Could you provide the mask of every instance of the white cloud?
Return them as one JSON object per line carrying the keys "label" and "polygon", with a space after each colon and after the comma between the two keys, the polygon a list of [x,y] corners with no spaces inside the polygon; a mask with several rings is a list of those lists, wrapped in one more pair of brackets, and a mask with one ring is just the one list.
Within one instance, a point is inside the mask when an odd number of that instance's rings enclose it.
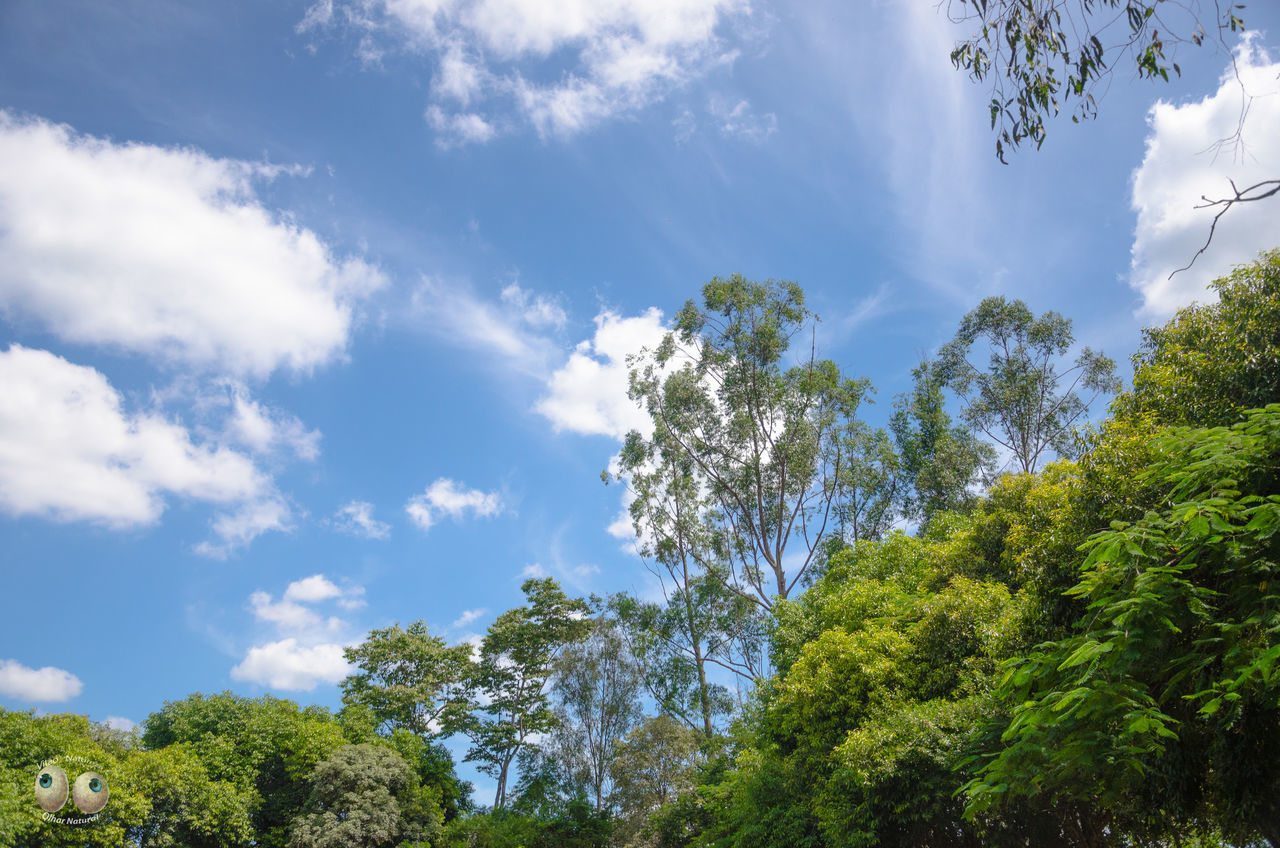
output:
{"label": "white cloud", "polygon": [[312,691],[320,683],[337,683],[350,673],[351,666],[345,661],[342,644],[328,643],[304,646],[296,639],[291,637],[251,648],[242,662],[231,669],[231,679],[256,683],[279,690]]}
{"label": "white cloud", "polygon": [[33,319],[65,341],[110,346],[216,371],[263,376],[281,367],[303,373],[344,354],[357,301],[384,284],[382,273],[360,259],[337,257],[316,234],[263,207],[254,184],[300,170],[211,157],[199,150],[124,143],[78,135],[69,127],[0,112],[0,310]]}
{"label": "white cloud", "polygon": [[537,563],[533,563],[525,566],[521,571],[519,575],[519,579],[541,579],[547,577],[548,573],[542,565]]}
{"label": "white cloud", "polygon": [[[125,413],[121,396],[96,369],[71,363],[49,352],[12,345],[0,359],[0,495],[0,509],[13,515],[31,515],[65,521],[88,520],[119,528],[154,523],[165,509],[165,493],[230,506],[270,495],[270,482],[248,457],[224,447],[193,443],[190,433],[179,424],[154,413]],[[224,539],[235,534],[230,526],[216,529]]]}
{"label": "white cloud", "polygon": [[[509,296],[495,303],[481,299],[463,287],[424,278],[412,296],[411,309],[423,329],[451,343],[470,348],[484,355],[498,357],[506,367],[528,376],[544,376],[557,352],[556,345],[542,333],[546,328],[545,316],[535,307],[544,303],[552,316],[557,306],[543,295],[534,295],[516,286],[524,301],[518,304]],[[531,302],[535,308],[531,311],[528,307]]]}
{"label": "white cloud", "polygon": [[603,312],[595,317],[596,330],[592,339],[579,344],[565,364],[551,375],[547,382],[547,394],[537,402],[535,409],[551,421],[557,431],[567,430],[575,433],[607,435],[621,440],[629,430],[636,429],[646,433],[651,432],[652,424],[647,413],[627,396],[628,379],[626,357],[640,352],[641,348],[657,348],[665,333],[662,313],[654,307],[638,317],[624,318],[610,311]]}
{"label": "white cloud", "polygon": [[[1280,177],[1280,62],[1272,62],[1253,38],[1243,40],[1236,57],[1239,79],[1229,67],[1216,91],[1201,100],[1177,105],[1160,101],[1150,111],[1146,153],[1133,178],[1132,207],[1138,213],[1129,283],[1143,295],[1142,315],[1162,319],[1195,299],[1204,299],[1208,282],[1230,270],[1231,265],[1251,261],[1259,252],[1280,245],[1280,202],[1273,199],[1237,205],[1222,217],[1208,249],[1190,268],[1168,279],[1171,272],[1186,265],[1208,236],[1215,209],[1195,209],[1203,196],[1215,199],[1231,195],[1230,179],[1243,189],[1260,181]],[[1217,144],[1234,134],[1241,120],[1242,88],[1250,103],[1241,131],[1242,147]]]}
{"label": "white cloud", "polygon": [[132,732],[138,728],[138,723],[125,717],[113,716],[109,716],[104,720],[103,724],[115,730],[127,732]]}
{"label": "white cloud", "polygon": [[438,134],[436,141],[437,146],[446,149],[474,143],[483,143],[494,137],[497,131],[494,125],[476,113],[446,113],[440,107],[432,105],[427,109],[425,116],[429,124]]}
{"label": "white cloud", "polygon": [[322,575],[316,574],[298,581],[294,581],[287,587],[283,597],[287,601],[316,602],[339,597],[344,593],[341,589]]}
{"label": "white cloud", "polygon": [[741,99],[731,105],[723,99],[713,98],[709,110],[718,123],[720,132],[724,135],[741,139],[753,143],[760,143],[777,131],[777,119],[775,113],[756,114],[748,100]]}
{"label": "white cloud", "polygon": [[487,610],[483,608],[466,610],[451,624],[451,629],[460,629],[475,621],[485,614]]}
{"label": "white cloud", "polygon": [[456,519],[461,519],[466,512],[478,517],[489,517],[500,512],[503,506],[501,498],[497,492],[484,492],[474,489],[463,489],[451,479],[439,478],[428,487],[423,494],[411,498],[405,508],[412,521],[423,530],[429,530],[443,514]]}
{"label": "white cloud", "polygon": [[277,448],[287,448],[301,460],[314,461],[319,455],[320,432],[313,429],[309,430],[298,418],[267,406],[251,398],[246,387],[239,383],[230,383],[231,413],[228,423],[228,433],[234,440],[260,454],[268,453]]}
{"label": "white cloud", "polygon": [[518,284],[512,283],[503,289],[500,295],[501,301],[516,310],[524,322],[534,327],[552,327],[558,329],[563,328],[567,320],[567,316],[563,308],[552,299],[542,294],[536,294],[522,288]]}
{"label": "white cloud", "polygon": [[316,605],[334,601],[345,610],[363,606],[364,587],[356,586],[341,587],[320,573],[291,582],[286,588],[280,600],[276,601],[270,593],[258,589],[249,596],[249,608],[257,622],[266,624],[281,638],[252,646],[242,661],[231,670],[231,677],[278,689],[311,691],[320,683],[335,683],[344,678],[351,668],[343,656],[343,648],[354,641],[341,638],[350,632],[348,622],[335,616],[327,616],[316,610]]}
{"label": "white cloud", "polygon": [[372,539],[387,539],[390,533],[390,526],[373,518],[373,504],[363,501],[351,501],[339,509],[331,521],[332,526],[340,532]]}
{"label": "white cloud", "polygon": [[269,593],[262,591],[255,591],[249,596],[250,607],[256,619],[273,624],[282,631],[304,631],[322,627],[322,619],[317,613],[301,604],[285,598],[278,602],[273,601]]}
{"label": "white cloud", "polygon": [[219,542],[206,541],[196,545],[194,549],[197,553],[216,559],[223,559],[236,549],[246,546],[259,536],[270,531],[286,532],[292,529],[289,523],[291,511],[287,503],[275,495],[247,502],[232,512],[224,513],[216,517],[212,524],[213,530]]}
{"label": "white cloud", "polygon": [[32,669],[14,660],[0,660],[0,695],[26,702],[60,702],[69,700],[81,694],[83,685],[79,678],[65,670],[49,666],[38,669]]}
{"label": "white cloud", "polygon": [[[298,28],[305,32],[340,25],[360,35],[360,53],[371,51],[370,40],[385,41],[388,33],[412,50],[439,54],[432,90],[437,112],[428,111],[428,119],[444,136],[446,145],[487,141],[497,133],[495,127],[513,122],[491,118],[511,113],[529,122],[543,137],[572,135],[613,117],[635,112],[736,54],[724,43],[732,27],[752,13],[746,0],[563,0],[552,5],[539,0],[347,0],[336,15],[332,0],[323,0],[310,8]],[[450,122],[445,106],[457,104],[472,125],[487,128],[468,137]]]}

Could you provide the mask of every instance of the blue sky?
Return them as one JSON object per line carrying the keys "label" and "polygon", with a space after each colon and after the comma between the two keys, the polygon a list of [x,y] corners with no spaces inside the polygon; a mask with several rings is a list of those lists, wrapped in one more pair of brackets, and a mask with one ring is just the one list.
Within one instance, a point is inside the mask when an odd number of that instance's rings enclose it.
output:
{"label": "blue sky", "polygon": [[[1053,122],[1045,146],[996,162],[982,89],[951,69],[947,53],[966,27],[950,24],[930,2],[771,4],[724,0],[354,0],[188,4],[11,0],[0,7],[0,524],[5,614],[0,620],[0,704],[139,722],[168,699],[227,688],[337,706],[342,649],[372,628],[421,618],[451,640],[475,638],[499,612],[520,602],[523,576],[549,573],[575,592],[646,591],[645,572],[620,533],[621,490],[598,479],[637,414],[625,400],[624,355],[656,340],[664,321],[715,274],[796,279],[821,317],[820,352],[875,383],[879,400],[866,417],[879,424],[919,358],[949,338],[962,315],[986,294],[1012,295],[1073,318],[1078,341],[1127,359],[1143,327],[1202,294],[1206,280],[1280,242],[1274,208],[1234,210],[1194,270],[1164,281],[1203,241],[1210,215],[1192,208],[1200,195],[1280,173],[1280,13],[1260,3],[1246,9],[1251,41],[1234,43],[1238,83],[1226,48],[1179,48],[1183,77],[1165,86],[1135,81],[1127,65],[1114,73],[1094,123]],[[1205,150],[1237,126],[1243,89],[1251,98],[1242,149]]]}

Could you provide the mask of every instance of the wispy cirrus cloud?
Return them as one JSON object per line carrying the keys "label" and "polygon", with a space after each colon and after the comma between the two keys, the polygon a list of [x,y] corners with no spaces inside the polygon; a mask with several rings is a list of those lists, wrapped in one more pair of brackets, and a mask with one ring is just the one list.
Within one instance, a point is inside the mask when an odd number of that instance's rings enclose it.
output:
{"label": "wispy cirrus cloud", "polygon": [[373,504],[363,501],[352,501],[339,508],[329,523],[336,531],[350,535],[379,540],[389,538],[391,525],[373,518]]}

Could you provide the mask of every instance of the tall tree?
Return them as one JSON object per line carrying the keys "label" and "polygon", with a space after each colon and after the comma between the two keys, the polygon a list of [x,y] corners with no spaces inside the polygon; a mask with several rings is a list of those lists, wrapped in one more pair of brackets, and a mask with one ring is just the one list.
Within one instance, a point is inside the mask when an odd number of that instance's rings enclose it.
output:
{"label": "tall tree", "polygon": [[715,716],[727,711],[728,691],[711,681],[708,671],[714,666],[753,680],[761,675],[759,609],[751,600],[727,588],[726,566],[717,549],[714,529],[707,517],[716,507],[709,492],[703,490],[688,458],[658,450],[654,443],[630,433],[621,454],[619,480],[628,483],[634,496],[629,506],[639,554],[662,588],[663,601],[645,603],[619,595],[612,603],[645,670],[645,685],[662,710],[695,726],[700,721],[705,737],[713,735]]}
{"label": "tall tree", "polygon": [[925,361],[913,370],[913,387],[910,393],[897,398],[890,426],[897,447],[905,491],[902,496],[905,515],[926,527],[934,515],[944,511],[964,511],[976,500],[970,487],[985,482],[986,473],[995,466],[996,454],[992,447],[979,439],[966,426],[952,426],[951,416],[945,410],[944,384],[936,365]]}
{"label": "tall tree", "polygon": [[491,625],[483,641],[479,659],[471,673],[471,686],[483,704],[474,712],[464,728],[472,743],[465,760],[477,762],[480,770],[497,780],[494,809],[503,808],[507,801],[507,785],[513,763],[533,739],[555,728],[556,718],[549,701],[547,688],[559,654],[566,646],[584,638],[590,629],[589,607],[584,600],[568,598],[552,578],[530,579],[521,586],[528,604],[504,612]]}
{"label": "tall tree", "polygon": [[727,279],[715,278],[703,287],[703,307],[689,300],[658,348],[630,360],[630,396],[646,408],[654,424],[653,436],[629,433],[621,469],[624,476],[645,473],[644,463],[691,477],[700,496],[705,493],[711,507],[696,514],[720,570],[712,571],[730,590],[767,611],[791,593],[819,551],[841,491],[841,473],[848,461],[845,435],[868,388],[868,381],[843,379],[835,363],[817,359],[813,351],[797,365],[786,366],[787,353],[795,337],[812,333],[814,319],[797,284],[788,282],[752,282],[737,274]]}
{"label": "tall tree", "polygon": [[[1059,373],[1057,361],[1069,351],[1073,340],[1070,321],[1052,310],[1036,318],[1021,300],[1008,301],[1002,297],[988,297],[963,318],[955,338],[939,352],[939,370],[948,385],[964,400],[964,421],[1010,451],[1023,473],[1034,473],[1046,452],[1052,451],[1067,458],[1075,454],[1079,444],[1073,427],[1082,422],[1091,402],[1100,395],[1117,393],[1121,386],[1112,360],[1085,347],[1072,365]],[[974,345],[981,342],[979,353],[989,354],[985,368],[975,363]],[[1077,393],[1077,387],[1091,394],[1086,401]]]}
{"label": "tall tree", "polygon": [[430,634],[425,623],[419,620],[403,630],[400,626],[372,630],[362,644],[345,649],[345,658],[359,669],[341,683],[344,703],[366,705],[381,723],[384,733],[401,726],[426,740],[454,731],[460,726],[471,707],[467,694],[467,681],[471,668],[471,649],[469,645],[450,646],[441,638]]}
{"label": "tall tree", "polygon": [[558,659],[554,679],[554,688],[562,745],[570,771],[580,775],[597,812],[603,810],[608,799],[615,745],[634,725],[640,716],[641,671],[617,623],[602,616],[596,620],[588,639],[567,646]]}

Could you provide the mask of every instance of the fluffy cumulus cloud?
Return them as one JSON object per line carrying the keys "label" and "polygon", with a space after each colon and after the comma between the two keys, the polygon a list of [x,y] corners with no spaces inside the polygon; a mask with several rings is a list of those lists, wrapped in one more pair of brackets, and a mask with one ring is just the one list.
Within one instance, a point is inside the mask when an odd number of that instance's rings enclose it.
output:
{"label": "fluffy cumulus cloud", "polygon": [[37,669],[30,668],[15,660],[0,660],[0,696],[24,702],[63,702],[78,696],[82,690],[82,683],[76,676],[65,670],[48,666]]}
{"label": "fluffy cumulus cloud", "polygon": [[426,488],[424,493],[411,498],[404,508],[412,521],[423,530],[428,530],[444,516],[459,519],[469,514],[474,517],[490,517],[499,513],[503,507],[501,496],[496,492],[485,492],[475,489],[465,489],[451,479],[439,478]]}
{"label": "fluffy cumulus cloud", "polygon": [[[194,442],[191,433],[178,423],[154,412],[126,412],[121,396],[98,370],[70,362],[49,352],[14,345],[0,355],[0,465],[0,509],[12,515],[33,515],[59,520],[87,520],[119,528],[154,523],[165,509],[166,494],[233,507],[271,499],[271,482],[246,455],[226,447]],[[214,529],[223,540],[254,535],[250,529],[233,527],[230,519],[227,527]]]}
{"label": "fluffy cumulus cloud", "polygon": [[322,683],[336,683],[349,673],[350,667],[343,654],[343,648],[357,640],[342,638],[351,631],[348,621],[324,611],[324,605],[335,603],[345,609],[352,609],[363,605],[363,587],[338,585],[323,575],[317,574],[290,583],[279,600],[261,589],[249,595],[248,607],[254,619],[272,638],[250,647],[241,662],[231,670],[231,678],[281,690],[310,691]]}
{"label": "fluffy cumulus cloud", "polygon": [[426,115],[442,146],[483,142],[510,128],[529,124],[543,137],[572,135],[613,117],[636,111],[736,55],[727,42],[730,30],[751,13],[746,0],[563,0],[557,3],[529,0],[320,0],[309,7],[297,29],[304,34],[345,29],[358,40],[356,53],[372,64],[380,62],[389,40],[429,58],[433,65],[432,104]]}
{"label": "fluffy cumulus cloud", "polygon": [[626,318],[607,310],[595,318],[596,329],[593,337],[580,343],[567,360],[547,381],[547,392],[534,408],[550,420],[557,431],[604,435],[621,440],[630,429],[651,432],[652,425],[646,412],[627,396],[627,356],[639,353],[643,348],[656,349],[666,331],[662,313],[654,307],[638,316]]}
{"label": "fluffy cumulus cloud", "polygon": [[359,259],[338,257],[316,234],[265,208],[257,194],[258,185],[292,169],[212,157],[198,150],[116,142],[78,134],[69,127],[0,112],[0,311],[35,322],[63,340],[128,350],[187,366],[227,373],[263,376],[279,368],[303,373],[344,354],[358,301],[385,283],[380,271]]}
{"label": "fluffy cumulus cloud", "polygon": [[131,732],[138,729],[138,723],[126,717],[114,716],[109,716],[104,720],[103,724],[115,730],[127,732]]}
{"label": "fluffy cumulus cloud", "polygon": [[[1207,284],[1237,263],[1246,262],[1280,242],[1280,200],[1271,199],[1236,205],[1221,218],[1208,249],[1189,268],[1169,278],[1173,271],[1187,265],[1208,236],[1216,208],[1196,208],[1204,196],[1213,199],[1232,196],[1231,181],[1242,190],[1261,181],[1280,179],[1280,64],[1266,55],[1251,37],[1238,50],[1235,69],[1227,69],[1217,90],[1201,100],[1178,105],[1159,101],[1151,110],[1145,157],[1133,177],[1132,204],[1137,214],[1130,283],[1143,296],[1142,314],[1156,318],[1165,317],[1191,301],[1204,298]],[[1242,102],[1249,108],[1241,125]],[[1239,129],[1239,145],[1232,140]]]}
{"label": "fluffy cumulus cloud", "polygon": [[331,520],[330,524],[335,530],[350,535],[373,539],[387,539],[390,534],[390,527],[387,523],[376,520],[373,516],[373,504],[363,501],[351,501],[340,508]]}
{"label": "fluffy cumulus cloud", "polygon": [[251,648],[243,661],[232,669],[231,677],[236,680],[252,682],[278,690],[311,691],[321,683],[336,683],[348,675],[350,668],[344,657],[342,644],[329,643],[306,646],[293,637],[284,639]]}

